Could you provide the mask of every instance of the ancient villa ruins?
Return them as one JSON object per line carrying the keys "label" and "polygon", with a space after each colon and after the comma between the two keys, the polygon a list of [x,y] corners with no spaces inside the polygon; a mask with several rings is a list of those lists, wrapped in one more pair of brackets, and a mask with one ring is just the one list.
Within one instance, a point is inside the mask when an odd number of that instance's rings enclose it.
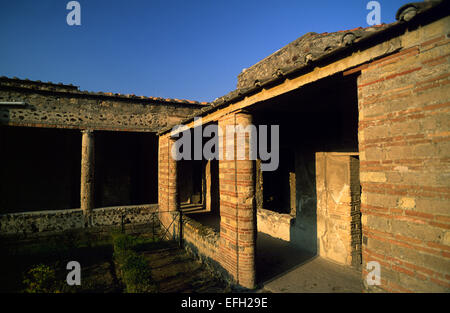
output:
{"label": "ancient villa ruins", "polygon": [[[173,239],[182,236],[185,247],[213,266],[235,283],[251,289],[258,283],[256,244],[260,233],[264,233],[292,244],[310,253],[359,270],[367,291],[450,291],[450,91],[449,86],[450,30],[448,2],[411,3],[399,9],[396,23],[333,33],[308,33],[239,74],[237,89],[211,103],[81,91],[75,86],[1,77],[0,82],[0,141],[1,145],[0,234],[5,238],[36,238],[76,229],[87,231],[123,225],[144,230],[154,211]],[[175,139],[169,135],[173,125],[184,124],[194,132],[194,117],[202,117],[203,125],[280,125],[279,169],[261,172],[261,160],[175,160],[169,156]],[[381,285],[369,286],[366,281],[367,262],[376,261],[381,265]],[[219,144],[232,154],[236,148],[220,136]],[[236,135],[249,139],[244,132]]]}

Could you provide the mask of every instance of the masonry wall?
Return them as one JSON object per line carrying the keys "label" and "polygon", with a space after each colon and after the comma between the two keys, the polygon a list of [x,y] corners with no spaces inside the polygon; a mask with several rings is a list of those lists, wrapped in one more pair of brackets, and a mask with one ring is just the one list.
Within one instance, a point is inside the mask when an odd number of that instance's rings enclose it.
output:
{"label": "masonry wall", "polygon": [[257,208],[257,231],[270,235],[271,237],[280,239],[289,242],[291,239],[291,227],[293,222],[293,217],[289,214],[284,214],[260,208]]}
{"label": "masonry wall", "polygon": [[41,237],[58,234],[66,231],[81,230],[83,231],[106,232],[113,230],[120,230],[123,228],[132,228],[151,229],[153,221],[157,221],[153,215],[158,209],[158,204],[152,204],[148,205],[144,205],[113,207],[94,209],[91,214],[92,219],[92,223],[87,229],[85,226],[83,212],[81,209],[73,209],[46,211],[16,213],[0,214],[0,233],[2,238],[27,239]]}
{"label": "masonry wall", "polygon": [[[219,171],[220,229],[219,238],[215,247],[216,252],[212,252],[213,248],[208,248],[207,252],[203,254],[207,257],[214,260],[227,275],[232,282],[248,288],[253,288],[255,284],[255,260],[256,224],[254,166],[254,161],[249,160],[249,134],[236,132],[234,143],[227,141],[225,136],[219,137],[219,143],[222,147],[224,154],[229,153],[233,156],[232,160],[223,159],[218,162]],[[159,196],[160,218],[164,226],[169,229],[169,237],[179,238],[180,230],[177,226],[179,222],[179,216],[176,212],[179,208],[179,188],[183,181],[177,174],[179,163],[172,158],[171,148],[176,140],[168,134],[159,137]],[[245,127],[252,122],[251,115],[244,112],[238,112],[219,118],[218,126],[225,130],[227,125],[241,125]],[[246,147],[244,160],[236,160],[236,146],[239,138],[244,139]],[[193,247],[203,253],[202,240],[194,240],[198,234],[190,238]],[[185,237],[183,228],[180,233]]]}
{"label": "masonry wall", "polygon": [[159,146],[158,179],[158,193],[159,215],[160,220],[163,226],[168,229],[170,235],[174,238],[177,236],[174,227],[173,220],[177,217],[176,214],[179,208],[179,202],[177,182],[177,162],[171,157],[171,148],[174,141],[169,135],[159,136]]}
{"label": "masonry wall", "polygon": [[24,107],[18,106],[0,106],[0,125],[75,128],[86,128],[110,130],[126,130],[158,132],[162,128],[174,125],[190,114],[199,109],[202,105],[188,101],[170,102],[155,98],[138,97],[133,95],[115,95],[111,93],[92,93],[80,91],[74,86],[50,84],[4,78],[0,78],[0,102],[24,101],[28,104]]}
{"label": "masonry wall", "polygon": [[180,240],[180,235],[187,251],[199,258],[203,262],[218,272],[223,274],[226,278],[232,281],[233,279],[223,265],[222,258],[219,253],[220,240],[220,234],[212,229],[204,226],[198,222],[185,215],[182,215],[182,227],[180,232],[180,216],[179,211],[180,199],[178,193],[178,185],[183,183],[177,172],[179,168],[177,162],[172,157],[171,152],[171,148],[175,140],[168,135],[159,136],[159,146],[158,191],[159,216],[164,231],[167,230],[167,239]]}
{"label": "masonry wall", "polygon": [[[90,207],[88,211],[94,207],[106,207],[157,202],[157,182],[154,177],[157,173],[157,140],[154,134],[163,128],[173,125],[199,109],[204,105],[193,101],[80,91],[76,86],[0,77],[0,149],[2,153],[1,160],[8,168],[0,174],[3,180],[0,190],[0,213],[23,212],[33,210],[71,210],[67,213],[57,213],[58,218],[51,214],[36,212],[37,216],[27,215],[36,218],[38,222],[20,224],[24,229],[7,227],[9,233],[12,228],[18,233],[26,232],[29,227],[39,233],[39,229],[47,229],[52,221],[62,225],[53,225],[54,229],[64,231],[70,226],[77,229],[79,211],[80,203],[80,199],[89,198]],[[82,153],[81,134],[80,130],[87,130],[92,133],[89,147],[94,147],[95,136],[97,144],[91,159],[80,160]],[[84,167],[80,167],[81,162],[93,171],[94,183],[85,189],[86,183],[81,177]],[[24,220],[17,215],[8,218],[14,220]]]}
{"label": "masonry wall", "polygon": [[381,286],[368,286],[370,291],[450,292],[450,101],[450,42],[449,38],[450,18],[448,17],[405,33],[401,39],[403,50],[373,62],[363,67],[358,82],[359,114],[359,144],[361,167],[360,172],[362,189],[363,265],[363,279],[365,283],[367,261],[378,261],[381,265]]}

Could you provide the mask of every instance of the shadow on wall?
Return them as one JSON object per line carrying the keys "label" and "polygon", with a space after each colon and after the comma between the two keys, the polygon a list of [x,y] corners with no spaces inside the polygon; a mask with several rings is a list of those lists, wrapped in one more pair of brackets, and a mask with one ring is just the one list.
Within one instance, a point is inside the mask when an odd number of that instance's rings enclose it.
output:
{"label": "shadow on wall", "polygon": [[10,119],[10,113],[8,109],[0,107],[0,126],[3,125],[7,125],[9,123]]}
{"label": "shadow on wall", "polygon": [[313,152],[306,153],[302,151],[297,150],[295,160],[296,182],[296,207],[297,207],[295,219],[292,220],[290,231],[290,241],[293,246],[300,248],[312,254],[316,255],[319,250],[318,248],[317,233],[317,205],[316,182],[315,157],[315,153]]}

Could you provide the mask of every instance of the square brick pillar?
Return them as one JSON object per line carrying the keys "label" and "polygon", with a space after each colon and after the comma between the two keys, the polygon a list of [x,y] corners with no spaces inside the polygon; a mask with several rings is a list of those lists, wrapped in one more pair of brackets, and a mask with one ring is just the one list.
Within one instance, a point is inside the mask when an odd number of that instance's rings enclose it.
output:
{"label": "square brick pillar", "polygon": [[[173,220],[174,216],[173,212],[178,211],[179,207],[177,174],[177,161],[172,157],[171,150],[176,139],[170,137],[170,134],[163,136],[159,136],[159,158],[158,181],[159,190],[158,194],[159,212],[159,217],[162,223],[165,227],[169,227],[169,226]],[[171,233],[176,236],[176,231],[172,228]],[[176,225],[178,223],[173,223],[172,226]]]}
{"label": "square brick pillar", "polygon": [[[249,156],[249,135],[242,131],[237,131],[232,142],[227,141],[227,126],[240,125],[244,127],[252,124],[252,116],[245,112],[238,112],[219,119],[218,123],[222,130],[222,135],[219,140],[223,150],[223,158],[219,162],[220,213],[221,218],[219,251],[221,264],[242,287],[255,288],[255,262],[256,226],[254,162]],[[245,145],[245,160],[237,160],[236,153],[238,138],[244,137]],[[227,155],[233,158],[227,160]]]}

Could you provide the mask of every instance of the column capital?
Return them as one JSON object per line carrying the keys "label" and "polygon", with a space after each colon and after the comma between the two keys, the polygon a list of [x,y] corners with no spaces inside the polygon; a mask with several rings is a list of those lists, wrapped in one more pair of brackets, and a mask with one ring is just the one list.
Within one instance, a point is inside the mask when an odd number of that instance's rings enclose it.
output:
{"label": "column capital", "polygon": [[90,135],[94,133],[94,130],[92,129],[81,129],[81,133],[83,134],[87,134]]}

